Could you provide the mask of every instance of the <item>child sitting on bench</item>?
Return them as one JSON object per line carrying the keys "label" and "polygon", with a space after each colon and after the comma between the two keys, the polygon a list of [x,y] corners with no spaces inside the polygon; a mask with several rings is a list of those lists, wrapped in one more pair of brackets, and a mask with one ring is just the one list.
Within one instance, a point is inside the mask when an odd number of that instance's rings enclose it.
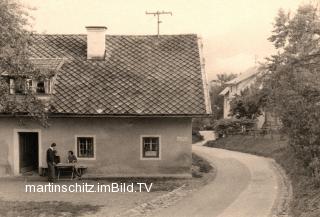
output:
{"label": "child sitting on bench", "polygon": [[68,151],[68,163],[73,163],[74,165],[73,169],[75,174],[79,177],[81,177],[81,176],[78,171],[78,169],[76,165],[77,161],[77,159],[73,152],[74,151]]}

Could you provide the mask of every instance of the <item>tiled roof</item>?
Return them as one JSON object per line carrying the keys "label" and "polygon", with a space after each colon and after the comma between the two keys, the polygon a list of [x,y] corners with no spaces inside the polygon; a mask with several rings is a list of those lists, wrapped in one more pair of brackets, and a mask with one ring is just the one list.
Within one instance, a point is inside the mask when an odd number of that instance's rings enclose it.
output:
{"label": "tiled roof", "polygon": [[60,58],[33,58],[32,57],[31,62],[36,68],[41,69],[45,69],[49,70],[56,71],[60,69],[64,62],[64,59]]}
{"label": "tiled roof", "polygon": [[135,115],[186,115],[207,114],[206,105],[199,54],[198,39],[196,35],[162,35],[158,38],[157,36],[106,36],[106,59],[102,61],[86,60],[86,35],[34,35],[34,43],[31,48],[32,58],[43,59],[49,59],[64,58],[65,60],[58,73],[54,89],[54,97],[51,110],[53,113],[66,114],[78,114]]}

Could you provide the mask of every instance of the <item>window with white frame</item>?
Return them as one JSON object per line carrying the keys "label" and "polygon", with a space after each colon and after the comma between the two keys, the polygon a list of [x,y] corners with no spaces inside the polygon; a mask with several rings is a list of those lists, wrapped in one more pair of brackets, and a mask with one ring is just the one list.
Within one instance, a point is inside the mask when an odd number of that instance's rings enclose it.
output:
{"label": "window with white frame", "polygon": [[153,158],[160,158],[160,137],[156,136],[143,136],[142,139],[142,158],[148,158],[152,159]]}
{"label": "window with white frame", "polygon": [[10,94],[25,94],[29,91],[39,94],[51,94],[52,90],[51,91],[52,88],[51,79],[38,80],[22,78],[10,78],[9,80],[10,90]]}
{"label": "window with white frame", "polygon": [[78,136],[80,137],[76,137],[77,143],[77,157],[82,158],[92,158],[96,157],[94,155],[94,137],[84,137]]}

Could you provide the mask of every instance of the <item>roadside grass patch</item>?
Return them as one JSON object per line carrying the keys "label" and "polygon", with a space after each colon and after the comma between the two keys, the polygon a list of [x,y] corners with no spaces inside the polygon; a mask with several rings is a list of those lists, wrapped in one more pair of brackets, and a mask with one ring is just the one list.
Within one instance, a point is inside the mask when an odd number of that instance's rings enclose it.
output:
{"label": "roadside grass patch", "polygon": [[[96,179],[95,181],[101,184],[122,183],[130,184],[133,183],[145,183],[149,186],[152,182],[151,192],[164,191],[172,191],[175,189],[180,187],[185,184],[188,187],[193,188],[199,185],[198,187],[204,185],[214,178],[214,169],[209,162],[197,155],[193,153],[192,156],[192,166],[191,170],[192,178],[168,178],[164,177],[154,178],[140,178],[134,177],[118,178]],[[137,190],[139,189],[134,189]]]}
{"label": "roadside grass patch", "polygon": [[209,162],[204,159],[193,153],[192,156],[193,163],[192,164],[193,167],[192,172],[192,176],[197,178],[200,175],[201,178],[203,175],[203,173],[208,173],[213,170],[213,168],[210,164]]}
{"label": "roadside grass patch", "polygon": [[279,135],[274,135],[272,139],[270,135],[262,136],[255,138],[253,136],[241,135],[231,135],[224,138],[221,138],[215,141],[210,141],[205,144],[205,146],[225,149],[258,155],[275,159],[283,168],[291,179],[293,191],[293,196],[291,204],[291,213],[293,217],[320,217],[320,189],[315,186],[307,171],[304,167],[301,162],[295,159],[292,149],[288,145],[288,139]]}
{"label": "roadside grass patch", "polygon": [[73,217],[80,216],[81,214],[88,213],[93,214],[97,212],[100,208],[100,206],[95,206],[87,204],[75,204],[68,202],[51,201],[43,202],[36,202],[14,201],[8,201],[0,200],[0,216],[13,217],[28,217],[32,216],[37,217],[35,216],[52,217],[58,216]]}
{"label": "roadside grass patch", "polygon": [[269,135],[256,137],[247,135],[232,135],[212,141],[208,141],[204,146],[220,148],[228,149],[247,153],[254,154],[267,157],[271,157],[280,153],[284,151],[287,147],[288,142],[287,138],[283,137],[279,135],[274,135],[272,139]]}

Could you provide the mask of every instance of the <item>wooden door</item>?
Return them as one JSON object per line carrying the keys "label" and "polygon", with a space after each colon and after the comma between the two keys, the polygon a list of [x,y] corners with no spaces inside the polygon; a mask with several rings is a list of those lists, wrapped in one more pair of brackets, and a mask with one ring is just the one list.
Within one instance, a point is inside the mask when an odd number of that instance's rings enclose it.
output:
{"label": "wooden door", "polygon": [[38,141],[38,133],[30,132],[20,132],[19,135],[20,165],[20,172],[22,173],[38,169]]}

